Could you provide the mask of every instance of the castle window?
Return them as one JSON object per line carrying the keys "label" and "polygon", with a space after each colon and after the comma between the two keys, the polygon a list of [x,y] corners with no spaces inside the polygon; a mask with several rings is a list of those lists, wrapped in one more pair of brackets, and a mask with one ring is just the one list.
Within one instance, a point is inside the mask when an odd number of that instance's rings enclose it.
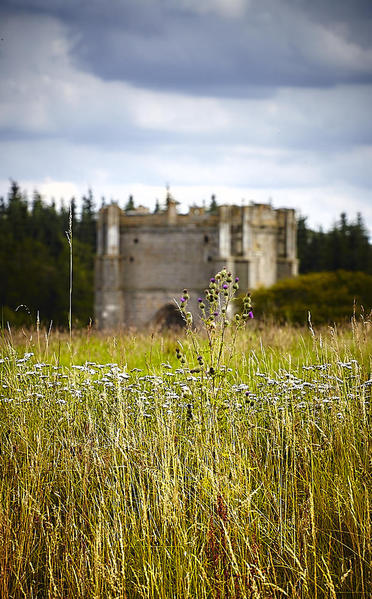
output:
{"label": "castle window", "polygon": [[129,259],[130,262],[133,262],[134,260],[133,256],[130,256]]}
{"label": "castle window", "polygon": [[207,259],[208,262],[211,262],[212,261],[212,257],[210,256],[208,256]]}
{"label": "castle window", "polygon": [[209,241],[209,237],[208,235],[204,235],[204,243],[206,243],[206,245]]}
{"label": "castle window", "polygon": [[135,244],[138,243],[138,238],[134,238],[134,242]]}

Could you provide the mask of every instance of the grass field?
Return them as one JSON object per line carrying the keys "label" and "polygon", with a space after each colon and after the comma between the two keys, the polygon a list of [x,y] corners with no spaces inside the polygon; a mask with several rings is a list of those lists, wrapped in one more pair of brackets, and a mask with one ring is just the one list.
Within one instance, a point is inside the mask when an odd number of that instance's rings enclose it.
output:
{"label": "grass field", "polygon": [[114,599],[293,598],[371,598],[371,434],[371,323],[367,321],[315,331],[250,322],[236,334],[228,329],[210,345],[208,335],[180,333],[117,334],[105,335],[89,330],[69,335],[52,331],[3,331],[1,339],[0,388],[0,466],[2,472],[0,510],[0,598]]}

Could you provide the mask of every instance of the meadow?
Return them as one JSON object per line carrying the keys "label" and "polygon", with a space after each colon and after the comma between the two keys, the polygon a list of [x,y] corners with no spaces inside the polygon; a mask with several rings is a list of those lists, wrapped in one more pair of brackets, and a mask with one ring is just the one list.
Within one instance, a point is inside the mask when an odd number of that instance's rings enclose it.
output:
{"label": "meadow", "polygon": [[[236,329],[225,326],[215,312],[214,321],[206,318],[206,332],[186,331],[102,334],[90,329],[71,334],[44,330],[2,330],[0,346],[0,466],[2,471],[0,510],[0,597],[4,599],[32,598],[69,599],[192,599],[371,598],[371,434],[371,320],[353,320],[341,327],[297,328],[250,320]],[[187,296],[180,305],[187,317]]]}

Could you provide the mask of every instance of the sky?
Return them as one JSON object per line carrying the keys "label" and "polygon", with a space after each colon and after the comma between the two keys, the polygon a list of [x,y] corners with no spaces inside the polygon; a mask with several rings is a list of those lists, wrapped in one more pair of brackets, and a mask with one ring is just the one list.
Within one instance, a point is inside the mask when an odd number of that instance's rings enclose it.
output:
{"label": "sky", "polygon": [[219,203],[271,202],[274,207],[294,207],[314,227],[330,227],[344,210],[352,219],[360,211],[371,233],[372,227],[372,0],[163,0],[1,0],[0,13],[0,195],[6,196],[12,179],[31,195],[35,188],[48,200],[81,196],[91,188],[99,206],[103,196],[124,206],[131,193],[136,203],[153,207],[156,200],[164,201],[166,184],[184,211],[188,205],[208,203],[213,193]]}

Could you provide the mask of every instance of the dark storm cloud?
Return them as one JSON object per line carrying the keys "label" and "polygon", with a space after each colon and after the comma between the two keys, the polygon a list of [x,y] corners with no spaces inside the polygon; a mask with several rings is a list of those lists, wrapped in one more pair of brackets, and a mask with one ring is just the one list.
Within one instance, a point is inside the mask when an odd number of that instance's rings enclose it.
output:
{"label": "dark storm cloud", "polygon": [[49,0],[13,0],[3,3],[5,9],[52,15],[66,24],[73,42],[72,56],[78,66],[104,80],[123,80],[141,87],[215,96],[241,96],[260,97],[270,95],[272,88],[279,86],[304,87],[323,87],[348,83],[366,83],[372,81],[372,2],[363,0],[330,2],[295,0],[238,1],[235,13],[230,14],[228,0],[205,0],[205,4],[191,0],[127,0],[120,2]]}
{"label": "dark storm cloud", "polygon": [[347,29],[343,32],[347,39],[361,45],[361,47],[371,47],[372,9],[372,2],[369,0],[310,0],[299,0],[291,0],[290,5],[293,4],[300,8],[306,17],[316,22],[332,29],[340,23],[347,23]]}

